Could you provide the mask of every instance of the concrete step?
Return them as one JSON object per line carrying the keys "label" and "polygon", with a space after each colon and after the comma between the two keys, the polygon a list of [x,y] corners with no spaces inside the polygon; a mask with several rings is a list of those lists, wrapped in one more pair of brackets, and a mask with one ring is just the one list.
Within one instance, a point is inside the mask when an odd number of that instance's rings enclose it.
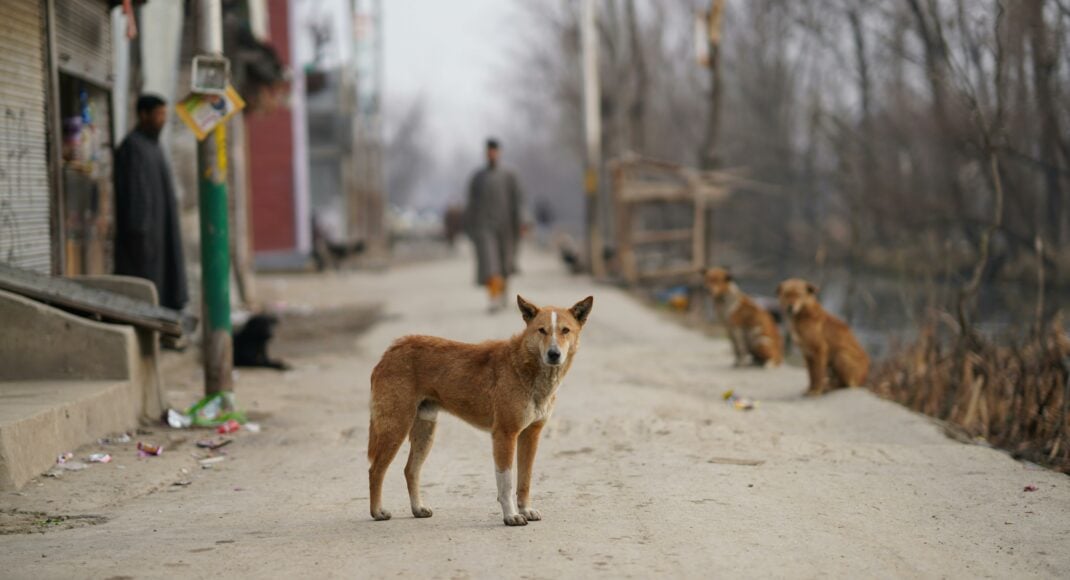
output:
{"label": "concrete step", "polygon": [[[0,290],[0,490],[16,489],[52,466],[59,453],[70,451],[110,433],[136,428],[141,416],[158,417],[162,409],[156,377],[156,337],[154,333],[128,326],[98,322],[74,315],[16,294]],[[155,291],[150,281],[105,276],[99,279],[84,279],[83,283],[155,303]]]}
{"label": "concrete step", "polygon": [[141,407],[141,387],[132,381],[64,381],[45,380],[0,382],[0,489],[16,489],[48,469],[55,463],[58,455],[106,435],[136,429]]}

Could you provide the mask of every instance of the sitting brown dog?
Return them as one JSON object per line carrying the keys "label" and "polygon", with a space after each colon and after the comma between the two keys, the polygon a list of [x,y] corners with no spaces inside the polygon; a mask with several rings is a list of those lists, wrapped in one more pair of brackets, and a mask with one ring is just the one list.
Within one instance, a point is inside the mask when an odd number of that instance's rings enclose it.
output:
{"label": "sitting brown dog", "polygon": [[732,275],[723,268],[713,268],[706,271],[704,277],[706,286],[713,298],[716,313],[729,334],[735,356],[735,366],[743,366],[746,362],[746,358],[749,354],[755,365],[776,366],[781,365],[783,358],[783,342],[772,315],[743,292],[735,282]]}
{"label": "sitting brown dog", "polygon": [[789,318],[793,340],[804,354],[809,374],[810,383],[806,395],[818,396],[832,388],[855,387],[863,385],[866,380],[870,363],[869,359],[846,323],[824,310],[817,298],[817,288],[805,280],[794,278],[783,281],[777,288],[777,295],[783,309]]}

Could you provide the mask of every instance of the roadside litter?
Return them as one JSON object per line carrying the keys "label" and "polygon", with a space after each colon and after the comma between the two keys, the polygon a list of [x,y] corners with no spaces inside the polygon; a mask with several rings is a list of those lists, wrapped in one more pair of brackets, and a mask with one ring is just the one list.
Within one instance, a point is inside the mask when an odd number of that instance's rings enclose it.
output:
{"label": "roadside litter", "polygon": [[168,423],[172,428],[181,429],[193,426],[202,427],[216,427],[232,422],[239,425],[248,422],[245,414],[237,410],[237,406],[234,393],[228,391],[207,396],[196,403],[183,413],[173,409],[168,409]]}
{"label": "roadside litter", "polygon": [[215,456],[211,457],[207,457],[199,460],[198,461],[201,466],[208,466],[216,464],[223,461],[227,458],[223,456]]}
{"label": "roadside litter", "polygon": [[734,390],[730,389],[724,392],[722,396],[725,401],[733,406],[737,410],[749,411],[758,407],[759,402],[746,397],[735,396]]}
{"label": "roadside litter", "polygon": [[110,463],[112,460],[112,455],[105,453],[92,453],[88,458],[88,462],[93,463]]}
{"label": "roadside litter", "polygon": [[215,450],[225,446],[233,442],[233,439],[226,439],[220,438],[215,440],[209,439],[201,440],[196,443],[197,447],[211,450]]}
{"label": "roadside litter", "polygon": [[1034,492],[1038,490],[1038,486],[1031,484],[1024,486],[1023,492]]}
{"label": "roadside litter", "polygon": [[172,428],[179,429],[189,428],[192,424],[192,418],[173,409],[168,409],[167,416],[167,422]]}
{"label": "roadside litter", "polygon": [[63,473],[67,471],[79,471],[89,468],[88,464],[83,462],[74,460],[74,455],[70,452],[61,453],[57,458],[56,465],[43,475],[47,477],[56,478],[62,477]]}
{"label": "roadside litter", "polygon": [[163,452],[163,446],[148,443],[138,442],[137,447],[139,457],[160,456]]}
{"label": "roadside litter", "polygon": [[128,443],[132,441],[132,436],[128,433],[123,433],[118,436],[98,439],[98,443],[101,445],[106,445],[123,444]]}
{"label": "roadside litter", "polygon": [[242,426],[235,420],[231,419],[217,427],[217,433],[224,434],[228,434],[233,433],[239,430]]}
{"label": "roadside litter", "polygon": [[51,477],[59,477],[63,471],[79,471],[88,468],[88,464],[74,460],[74,454],[71,452],[65,452],[57,456],[56,466],[44,475]]}
{"label": "roadside litter", "polygon": [[690,305],[689,295],[690,291],[688,287],[682,285],[669,288],[655,294],[655,299],[659,305],[681,312],[687,311]]}

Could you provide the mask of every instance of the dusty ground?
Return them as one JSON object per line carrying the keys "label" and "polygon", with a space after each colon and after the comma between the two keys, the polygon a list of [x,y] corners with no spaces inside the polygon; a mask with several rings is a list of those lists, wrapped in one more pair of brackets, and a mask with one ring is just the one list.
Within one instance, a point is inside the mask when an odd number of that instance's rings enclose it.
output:
{"label": "dusty ground", "polygon": [[[242,371],[237,386],[241,403],[263,424],[261,434],[239,433],[222,461],[209,470],[198,467],[192,442],[207,434],[154,428],[138,437],[170,446],[163,456],[138,460],[130,444],[108,447],[117,461],[53,479],[44,478],[0,499],[0,530],[42,533],[0,535],[0,576],[15,578],[128,577],[569,577],[592,576],[1064,577],[1070,569],[1070,478],[1024,466],[993,450],[951,442],[930,421],[861,391],[841,392],[817,401],[800,399],[805,374],[795,367],[772,371],[731,369],[728,343],[680,327],[615,290],[567,276],[548,258],[527,254],[515,287],[536,303],[570,304],[592,292],[597,299],[577,362],[565,383],[537,462],[534,497],[545,519],[522,528],[503,527],[497,503],[488,436],[446,417],[424,472],[425,500],[436,512],[429,521],[409,518],[400,460],[387,478],[386,503],[396,519],[375,523],[368,517],[365,451],[369,372],[384,348],[398,335],[420,332],[473,340],[505,336],[521,327],[518,313],[485,314],[464,257],[412,265],[381,273],[265,278],[260,291],[301,311],[348,312],[357,323],[336,322],[332,336],[317,336],[302,327],[278,346],[298,368],[292,372]],[[171,361],[168,376],[176,403],[191,402],[198,379],[187,358]],[[726,388],[762,401],[754,412],[736,411],[720,399]],[[366,315],[375,304],[383,305],[379,323],[361,335]]]}

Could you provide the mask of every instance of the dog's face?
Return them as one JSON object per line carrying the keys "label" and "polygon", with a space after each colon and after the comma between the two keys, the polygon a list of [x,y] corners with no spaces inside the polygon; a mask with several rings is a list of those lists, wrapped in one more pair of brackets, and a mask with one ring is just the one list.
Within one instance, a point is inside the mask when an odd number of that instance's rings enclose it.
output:
{"label": "dog's face", "polygon": [[802,279],[794,278],[783,281],[777,286],[777,296],[782,309],[793,315],[798,314],[801,310],[810,305],[817,303],[817,294],[818,290],[816,286]]}
{"label": "dog's face", "polygon": [[704,275],[704,279],[706,287],[714,298],[722,298],[730,292],[734,280],[731,274],[724,268],[717,267],[707,270]]}
{"label": "dog's face", "polygon": [[537,351],[542,364],[549,366],[564,366],[575,353],[578,346],[580,332],[587,319],[593,305],[593,297],[588,297],[567,309],[552,307],[539,307],[527,301],[518,295],[517,300],[520,311],[527,327],[524,333],[524,343],[529,350]]}

